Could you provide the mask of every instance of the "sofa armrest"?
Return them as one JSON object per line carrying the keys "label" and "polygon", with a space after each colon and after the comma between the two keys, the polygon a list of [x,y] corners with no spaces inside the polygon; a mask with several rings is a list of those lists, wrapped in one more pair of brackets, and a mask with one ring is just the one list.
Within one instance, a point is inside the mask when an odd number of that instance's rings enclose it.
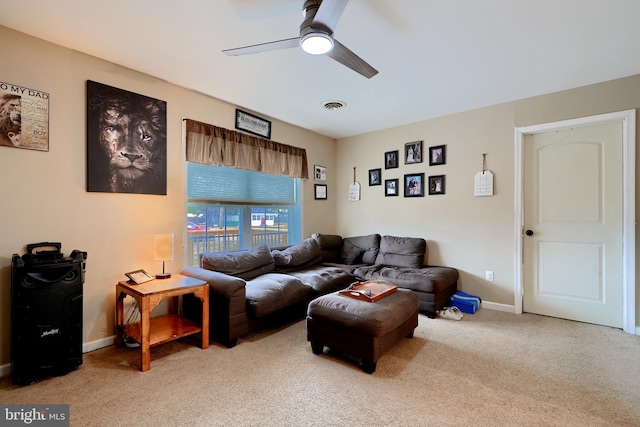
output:
{"label": "sofa armrest", "polygon": [[206,281],[210,286],[212,292],[221,296],[229,297],[235,293],[240,289],[246,287],[246,281],[240,278],[215,271],[208,270],[200,267],[192,266],[184,269],[180,274]]}
{"label": "sofa armrest", "polygon": [[[246,280],[219,272],[209,270],[199,267],[187,267],[181,274],[203,280],[209,284],[210,292],[210,337],[222,343],[228,347],[232,347],[237,343],[237,338],[248,333],[249,329],[248,315],[246,309]],[[198,319],[200,314],[200,303],[192,303],[187,294],[183,299],[183,309],[186,317]]]}

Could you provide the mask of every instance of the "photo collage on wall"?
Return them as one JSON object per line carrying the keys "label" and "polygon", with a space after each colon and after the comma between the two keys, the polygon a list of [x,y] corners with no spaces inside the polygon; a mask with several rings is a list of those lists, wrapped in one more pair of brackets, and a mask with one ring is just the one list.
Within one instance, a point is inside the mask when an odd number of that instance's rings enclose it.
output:
{"label": "photo collage on wall", "polygon": [[[440,195],[445,194],[445,174],[431,175],[425,179],[425,172],[405,173],[402,181],[395,177],[383,179],[382,168],[369,169],[369,186],[384,186],[384,196],[389,197],[399,196],[402,192],[404,197],[424,197],[426,193],[430,195]],[[400,150],[388,151],[384,153],[384,166],[385,174],[392,169],[398,169],[401,160],[400,155],[404,158],[404,165],[422,164],[426,154],[430,166],[446,165],[446,145],[440,145],[428,147],[428,152],[424,151],[423,141],[413,141],[405,144],[402,153]]]}

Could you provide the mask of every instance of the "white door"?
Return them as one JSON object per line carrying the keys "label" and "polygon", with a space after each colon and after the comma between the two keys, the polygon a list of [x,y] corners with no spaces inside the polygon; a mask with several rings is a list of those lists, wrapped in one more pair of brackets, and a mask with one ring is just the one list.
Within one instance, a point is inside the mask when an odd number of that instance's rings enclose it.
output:
{"label": "white door", "polygon": [[523,253],[523,311],[527,312],[621,328],[623,324],[623,128],[622,122],[617,122],[525,135],[523,151]]}

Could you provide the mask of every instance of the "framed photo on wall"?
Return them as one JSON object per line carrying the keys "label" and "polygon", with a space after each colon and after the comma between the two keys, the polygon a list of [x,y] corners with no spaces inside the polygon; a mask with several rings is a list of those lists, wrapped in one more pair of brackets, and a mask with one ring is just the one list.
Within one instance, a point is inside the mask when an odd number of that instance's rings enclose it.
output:
{"label": "framed photo on wall", "polygon": [[377,169],[373,169],[369,170],[369,186],[373,186],[380,185],[382,184],[381,175],[381,169],[379,168]]}
{"label": "framed photo on wall", "polygon": [[417,142],[412,142],[405,144],[405,164],[421,163],[423,162],[422,151],[422,141],[415,141]]}
{"label": "framed photo on wall", "polygon": [[429,176],[429,195],[445,194],[445,175],[439,175],[437,176]]}
{"label": "framed photo on wall", "polygon": [[385,169],[399,168],[398,167],[398,158],[399,152],[400,151],[397,150],[393,151],[385,152]]}
{"label": "framed photo on wall", "polygon": [[385,181],[385,197],[389,197],[398,196],[399,190],[398,192],[399,180],[397,179],[388,179],[386,180]]}
{"label": "framed photo on wall", "polygon": [[446,147],[444,144],[439,146],[434,146],[429,148],[429,166],[437,165],[441,165],[446,164]]}
{"label": "framed photo on wall", "polygon": [[315,199],[318,200],[326,200],[327,198],[327,185],[321,184],[315,184]]}
{"label": "framed photo on wall", "polygon": [[318,165],[314,165],[314,179],[317,181],[326,181],[327,179],[327,168],[323,166]]}
{"label": "framed photo on wall", "polygon": [[424,173],[420,173],[416,174],[404,174],[404,197],[423,197],[425,193],[424,192]]}

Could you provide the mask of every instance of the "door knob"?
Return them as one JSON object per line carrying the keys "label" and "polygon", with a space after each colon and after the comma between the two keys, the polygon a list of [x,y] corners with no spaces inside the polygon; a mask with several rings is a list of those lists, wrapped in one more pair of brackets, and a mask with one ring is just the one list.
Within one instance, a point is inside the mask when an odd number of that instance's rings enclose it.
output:
{"label": "door knob", "polygon": [[531,230],[529,229],[528,230],[527,229],[525,233],[527,236],[531,236],[535,233]]}

